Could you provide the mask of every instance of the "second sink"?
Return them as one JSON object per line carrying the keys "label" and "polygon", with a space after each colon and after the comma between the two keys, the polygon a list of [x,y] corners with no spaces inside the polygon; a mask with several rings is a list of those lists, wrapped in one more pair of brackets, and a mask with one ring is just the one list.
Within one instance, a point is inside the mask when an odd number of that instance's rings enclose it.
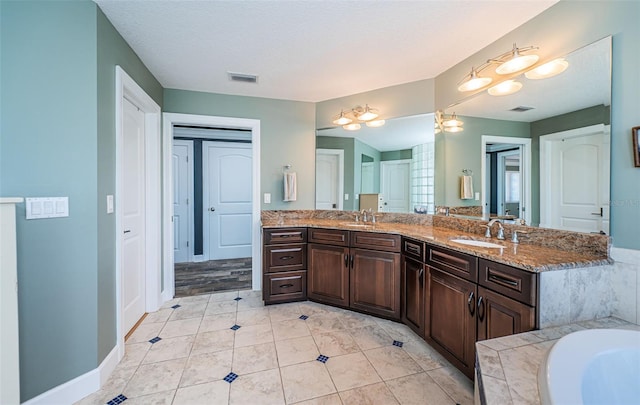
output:
{"label": "second sink", "polygon": [[472,246],[488,248],[505,248],[505,246],[504,246],[489,242],[473,240],[465,239],[451,239],[451,242],[453,242]]}

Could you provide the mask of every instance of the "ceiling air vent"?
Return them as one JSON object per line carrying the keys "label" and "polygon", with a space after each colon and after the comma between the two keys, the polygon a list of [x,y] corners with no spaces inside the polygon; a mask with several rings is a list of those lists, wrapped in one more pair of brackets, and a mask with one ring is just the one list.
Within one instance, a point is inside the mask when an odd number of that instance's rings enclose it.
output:
{"label": "ceiling air vent", "polygon": [[520,106],[519,106],[510,110],[510,111],[519,112],[523,112],[534,109],[534,107]]}
{"label": "ceiling air vent", "polygon": [[230,80],[233,81],[237,82],[252,83],[257,83],[258,79],[257,75],[244,74],[240,73],[227,72]]}

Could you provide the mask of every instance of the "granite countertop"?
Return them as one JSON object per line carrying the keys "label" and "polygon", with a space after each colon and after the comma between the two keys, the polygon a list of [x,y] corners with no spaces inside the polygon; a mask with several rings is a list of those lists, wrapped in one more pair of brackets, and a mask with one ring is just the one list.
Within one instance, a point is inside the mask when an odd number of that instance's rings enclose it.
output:
{"label": "granite countertop", "polygon": [[640,326],[612,317],[586,321],[513,335],[479,342],[476,343],[476,386],[481,404],[486,405],[536,405],[540,404],[537,375],[539,367],[548,352],[558,339],[570,333],[587,329],[598,329],[607,328],[640,330]]}
{"label": "granite countertop", "polygon": [[[425,225],[381,222],[364,226],[349,226],[353,221],[330,219],[306,218],[289,218],[281,220],[262,220],[262,228],[306,227],[338,229],[343,230],[397,234],[476,256],[536,273],[545,271],[596,266],[610,264],[610,260],[600,256],[523,243],[515,244],[506,240],[489,239],[479,235],[452,229]],[[451,239],[470,239],[490,242],[504,246],[504,249],[492,248],[485,248],[461,244],[451,241]]]}

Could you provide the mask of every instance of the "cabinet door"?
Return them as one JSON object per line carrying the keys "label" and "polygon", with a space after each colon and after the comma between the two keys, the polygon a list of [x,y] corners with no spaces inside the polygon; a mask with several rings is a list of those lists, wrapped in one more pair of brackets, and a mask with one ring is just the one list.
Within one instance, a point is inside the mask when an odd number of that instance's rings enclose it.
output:
{"label": "cabinet door", "polygon": [[477,307],[478,331],[478,340],[485,340],[529,331],[534,329],[535,325],[535,310],[534,308],[511,299],[482,287],[478,287],[478,295],[479,295]]}
{"label": "cabinet door", "polygon": [[451,362],[470,378],[473,378],[474,365],[475,361],[474,346],[476,338],[476,306],[475,302],[477,293],[475,284],[432,268],[427,267],[428,285],[426,304],[426,339]]}
{"label": "cabinet door", "polygon": [[349,306],[349,249],[345,247],[314,244],[308,244],[308,297],[315,300],[327,303],[343,306]]}
{"label": "cabinet door", "polygon": [[402,316],[402,321],[406,324],[422,337],[424,336],[424,314],[425,304],[424,300],[425,284],[425,266],[420,262],[411,258],[403,257],[402,262],[401,282],[402,290],[401,296],[402,300],[401,310]]}
{"label": "cabinet door", "polygon": [[352,308],[398,320],[400,319],[400,253],[383,252],[352,248],[351,255],[350,299]]}

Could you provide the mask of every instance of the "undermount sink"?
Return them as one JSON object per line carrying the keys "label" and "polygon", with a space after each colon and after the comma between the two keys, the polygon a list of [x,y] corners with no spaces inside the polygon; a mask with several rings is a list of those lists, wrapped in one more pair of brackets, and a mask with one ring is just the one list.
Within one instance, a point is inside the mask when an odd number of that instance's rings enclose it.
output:
{"label": "undermount sink", "polygon": [[341,225],[345,226],[354,227],[368,227],[372,226],[372,224],[358,223],[342,223]]}
{"label": "undermount sink", "polygon": [[472,246],[488,248],[498,248],[502,249],[506,247],[504,246],[489,242],[481,241],[466,239],[451,239],[451,242],[453,242]]}

